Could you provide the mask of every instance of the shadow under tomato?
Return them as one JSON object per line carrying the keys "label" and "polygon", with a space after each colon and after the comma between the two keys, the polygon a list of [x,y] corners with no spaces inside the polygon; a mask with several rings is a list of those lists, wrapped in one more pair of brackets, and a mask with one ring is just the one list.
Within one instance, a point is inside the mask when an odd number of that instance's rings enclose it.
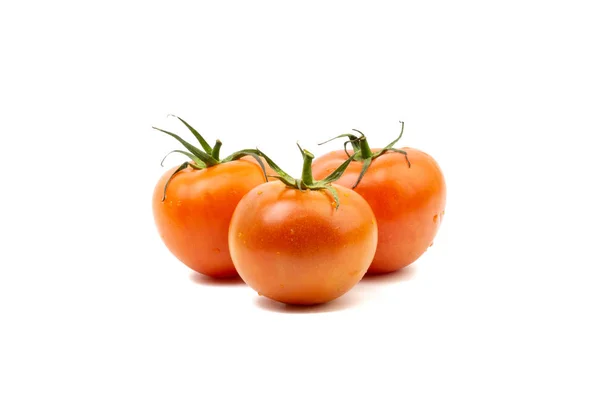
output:
{"label": "shadow under tomato", "polygon": [[321,304],[304,306],[300,305],[294,305],[286,304],[275,301],[263,296],[259,296],[255,299],[255,303],[258,307],[268,311],[282,313],[323,313],[339,311],[353,307],[361,302],[360,295],[357,291],[351,290],[335,300]]}
{"label": "shadow under tomato", "polygon": [[245,283],[239,276],[228,278],[215,278],[211,277],[195,272],[190,272],[189,279],[193,282],[199,285],[212,286],[230,286],[245,285]]}
{"label": "shadow under tomato", "polygon": [[404,281],[408,281],[414,278],[417,270],[415,263],[396,271],[383,274],[369,275],[365,275],[359,283],[359,284],[368,284],[366,285],[375,284],[387,284],[399,282]]}

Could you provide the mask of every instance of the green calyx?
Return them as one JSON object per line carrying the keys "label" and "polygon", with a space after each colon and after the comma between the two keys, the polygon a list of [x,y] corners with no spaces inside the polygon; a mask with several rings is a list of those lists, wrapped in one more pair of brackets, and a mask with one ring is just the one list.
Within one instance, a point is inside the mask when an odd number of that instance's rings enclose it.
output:
{"label": "green calyx", "polygon": [[297,143],[297,145],[303,157],[303,165],[301,179],[296,179],[285,172],[266,155],[259,151],[260,155],[266,160],[268,164],[278,175],[272,177],[279,180],[289,187],[300,191],[309,190],[324,190],[330,193],[334,200],[336,211],[339,207],[339,197],[336,189],[331,184],[340,178],[350,163],[354,159],[351,157],[325,178],[321,180],[315,181],[312,172],[312,162],[315,155],[303,148]]}
{"label": "green calyx", "polygon": [[[340,135],[319,144],[320,145],[324,144],[336,139],[345,137],[349,139],[344,144],[344,150],[348,156],[350,161],[363,162],[363,167],[359,176],[352,188],[356,188],[366,173],[373,160],[388,152],[396,152],[404,155],[409,168],[412,167],[407,154],[404,150],[392,148],[402,137],[404,129],[404,122],[400,121],[401,129],[399,136],[389,144],[377,152],[373,153],[369,145],[366,136],[361,131],[354,129],[352,130],[360,134],[360,137],[350,133]],[[353,148],[354,154],[352,155],[347,151],[347,144],[351,144]]]}
{"label": "green calyx", "polygon": [[169,184],[175,175],[189,167],[198,170],[209,168],[219,164],[225,163],[240,159],[245,156],[251,156],[256,159],[262,170],[266,181],[268,181],[264,164],[260,157],[261,153],[257,150],[253,149],[246,149],[235,152],[221,160],[220,155],[220,151],[222,144],[221,140],[216,140],[215,146],[211,147],[201,134],[184,120],[177,116],[171,115],[183,123],[194,136],[200,145],[201,149],[195,146],[173,133],[156,127],[151,128],[167,134],[175,139],[185,147],[188,151],[178,150],[173,150],[166,155],[161,162],[161,167],[166,159],[171,153],[178,153],[184,155],[190,159],[179,166],[169,178],[165,184],[162,201],[166,200],[166,192]]}

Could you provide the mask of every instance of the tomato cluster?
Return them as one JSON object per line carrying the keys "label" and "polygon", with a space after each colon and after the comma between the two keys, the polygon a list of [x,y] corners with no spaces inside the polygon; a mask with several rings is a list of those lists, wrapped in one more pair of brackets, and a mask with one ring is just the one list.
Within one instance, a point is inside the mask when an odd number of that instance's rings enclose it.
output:
{"label": "tomato cluster", "polygon": [[367,273],[386,273],[405,267],[419,258],[432,243],[445,213],[446,186],[442,173],[434,158],[413,148],[394,149],[394,144],[401,138],[404,125],[398,138],[382,149],[371,149],[364,135],[347,134],[343,150],[335,151],[315,159],[312,153],[299,147],[304,162],[301,178],[295,179],[280,169],[274,161],[259,150],[247,149],[236,152],[223,159],[219,157],[221,141],[211,147],[199,133],[185,121],[178,118],[196,138],[202,148],[196,147],[173,133],[156,128],[178,140],[188,151],[175,150],[191,159],[166,172],[157,183],[153,196],[153,213],[158,232],[168,249],[183,263],[197,272],[217,278],[239,276],[260,294],[277,301],[292,304],[316,304],[330,301],[346,293]]}

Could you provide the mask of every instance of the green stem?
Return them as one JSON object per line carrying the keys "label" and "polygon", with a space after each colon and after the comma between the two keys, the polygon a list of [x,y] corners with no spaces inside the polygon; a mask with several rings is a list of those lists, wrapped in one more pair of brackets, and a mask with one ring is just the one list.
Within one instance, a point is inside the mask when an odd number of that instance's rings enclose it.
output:
{"label": "green stem", "polygon": [[303,161],[304,159],[303,165],[302,174],[301,178],[303,183],[308,186],[310,186],[314,184],[313,176],[312,171],[312,162],[314,158],[313,154],[307,150],[303,150]]}
{"label": "green stem", "polygon": [[266,155],[259,150],[254,153],[258,156],[261,156],[267,163],[278,175],[272,177],[279,180],[288,187],[302,191],[307,190],[326,190],[332,195],[336,210],[340,206],[338,194],[334,187],[330,184],[340,178],[351,162],[355,160],[359,153],[356,153],[347,159],[343,164],[338,167],[329,175],[324,179],[315,181],[312,174],[312,163],[314,156],[312,153],[304,149],[297,143],[297,145],[303,157],[303,166],[301,179],[295,179],[286,173]]}
{"label": "green stem", "polygon": [[218,161],[220,160],[220,149],[222,145],[222,143],[218,138],[212,150],[211,154],[214,159]]}
{"label": "green stem", "polygon": [[365,160],[372,157],[374,155],[373,154],[372,150],[371,150],[367,140],[365,137],[363,137],[359,139],[359,141],[361,154],[360,155],[361,159]]}

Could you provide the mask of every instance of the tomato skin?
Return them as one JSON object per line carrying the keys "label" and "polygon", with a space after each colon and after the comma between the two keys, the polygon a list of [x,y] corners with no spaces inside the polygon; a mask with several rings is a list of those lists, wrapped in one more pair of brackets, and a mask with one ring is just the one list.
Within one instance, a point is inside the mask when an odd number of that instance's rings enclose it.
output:
{"label": "tomato skin", "polygon": [[[445,213],[446,199],[446,184],[440,167],[431,156],[419,150],[411,148],[401,148],[407,152],[411,165],[410,169],[403,154],[389,152],[373,160],[371,165],[360,183],[354,190],[362,196],[370,205],[377,219],[379,233],[377,251],[368,273],[375,274],[391,272],[407,266],[417,260],[432,243]],[[316,179],[322,179],[349,157],[341,150],[329,153],[315,160],[313,164],[313,172]],[[358,161],[351,163],[337,184],[351,188],[358,179],[363,163]],[[375,153],[381,149],[372,149]]]}
{"label": "tomato skin", "polygon": [[340,205],[336,211],[331,193],[321,190],[299,190],[287,187],[280,182],[269,182],[252,189],[240,202],[232,217],[229,234],[229,242],[232,259],[242,279],[260,294],[280,302],[306,305],[322,303],[335,299],[350,290],[365,274],[375,253],[377,238],[377,227],[374,215],[366,201],[353,191],[337,185],[332,185],[338,190]]}
{"label": "tomato skin", "polygon": [[160,235],[167,248],[182,262],[190,268],[200,273],[217,278],[238,276],[229,253],[228,238],[228,230],[231,217],[240,199],[253,188],[265,182],[262,171],[256,163],[243,160],[236,160],[200,170],[196,170],[189,167],[175,175],[168,186],[164,203],[162,200],[165,184],[176,168],[167,171],[160,179],[155,187],[152,202],[155,222]]}
{"label": "tomato skin", "polygon": [[[259,157],[263,163],[267,177],[267,181],[273,181],[277,179],[270,176],[276,176],[278,175],[276,171],[272,169],[263,157]],[[242,160],[246,160],[251,162],[259,166],[260,168],[260,165],[256,159],[254,157],[250,156],[245,156],[240,159]],[[263,182],[264,184],[264,180],[263,178]]]}

